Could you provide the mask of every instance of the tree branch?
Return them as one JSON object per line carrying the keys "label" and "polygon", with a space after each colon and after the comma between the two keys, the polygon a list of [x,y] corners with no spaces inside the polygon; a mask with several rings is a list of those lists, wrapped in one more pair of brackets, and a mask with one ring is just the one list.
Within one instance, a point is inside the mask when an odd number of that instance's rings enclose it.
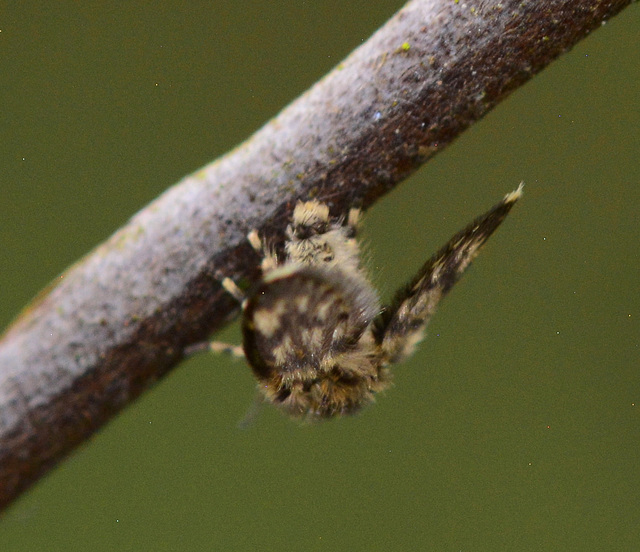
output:
{"label": "tree branch", "polygon": [[333,71],[235,150],[174,186],[138,214],[126,226],[67,271],[15,320],[0,342],[0,507],[8,505],[16,496],[181,360],[184,347],[205,338],[223,325],[238,306],[220,287],[222,276],[253,281],[259,276],[258,259],[244,238],[251,228],[279,240],[296,198],[319,198],[340,214],[353,204],[368,206],[450,142],[505,97],[590,32],[625,7],[632,0],[539,0],[535,2],[485,0],[471,5],[453,0],[414,0]]}

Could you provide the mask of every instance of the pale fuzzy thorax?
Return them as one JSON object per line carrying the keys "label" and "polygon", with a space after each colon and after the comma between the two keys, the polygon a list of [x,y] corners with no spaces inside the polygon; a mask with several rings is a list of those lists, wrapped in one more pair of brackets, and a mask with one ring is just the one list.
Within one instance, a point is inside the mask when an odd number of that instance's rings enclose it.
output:
{"label": "pale fuzzy thorax", "polygon": [[371,287],[372,294],[377,295],[365,274],[361,264],[359,245],[356,239],[361,212],[357,209],[350,209],[346,222],[339,218],[332,219],[329,214],[329,208],[325,205],[314,201],[304,202],[299,202],[295,207],[292,218],[292,222],[287,229],[288,240],[285,247],[287,257],[286,262],[308,265],[321,266],[330,269],[339,269],[363,285]]}

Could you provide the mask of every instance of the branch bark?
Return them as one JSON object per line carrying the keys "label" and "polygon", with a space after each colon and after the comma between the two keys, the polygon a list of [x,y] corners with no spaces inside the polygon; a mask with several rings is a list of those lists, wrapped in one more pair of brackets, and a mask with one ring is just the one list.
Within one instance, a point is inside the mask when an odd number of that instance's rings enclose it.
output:
{"label": "branch bark", "polygon": [[314,197],[327,202],[337,214],[356,204],[366,207],[425,162],[519,86],[628,4],[632,0],[485,0],[470,5],[461,0],[413,0],[339,66],[235,150],[178,183],[131,219],[127,225],[65,272],[24,311],[0,340],[0,508],[9,504],[16,496],[181,360],[185,346],[204,339],[230,319],[238,307],[218,283],[225,276],[252,281],[259,277],[258,258],[244,239],[253,227],[278,242],[296,199]]}

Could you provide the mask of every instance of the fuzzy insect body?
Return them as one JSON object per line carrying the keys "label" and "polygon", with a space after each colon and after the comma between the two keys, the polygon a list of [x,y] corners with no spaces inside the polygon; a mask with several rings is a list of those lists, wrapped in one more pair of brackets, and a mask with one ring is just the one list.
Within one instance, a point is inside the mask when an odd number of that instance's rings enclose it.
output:
{"label": "fuzzy insect body", "polygon": [[[314,201],[298,203],[286,232],[285,257],[282,261],[265,246],[254,231],[248,237],[253,247],[264,255],[262,263],[263,278],[246,297],[229,278],[223,281],[224,287],[243,303],[242,329],[244,354],[258,381],[262,396],[294,417],[309,419],[327,418],[352,413],[374,400],[375,394],[391,385],[389,366],[408,357],[424,335],[424,330],[438,303],[457,281],[489,237],[504,219],[522,193],[522,185],[490,210],[453,237],[439,252],[426,262],[412,281],[397,293],[391,305],[382,307],[361,263],[356,237],[360,215],[360,210],[351,209],[346,218],[331,216],[327,205]],[[222,351],[222,346],[214,342],[209,348]]]}

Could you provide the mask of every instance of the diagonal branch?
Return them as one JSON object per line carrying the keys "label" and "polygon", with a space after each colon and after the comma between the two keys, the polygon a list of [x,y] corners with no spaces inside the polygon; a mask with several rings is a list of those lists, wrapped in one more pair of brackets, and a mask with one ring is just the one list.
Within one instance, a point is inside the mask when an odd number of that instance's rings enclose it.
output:
{"label": "diagonal branch", "polygon": [[356,203],[366,207],[398,183],[509,94],[603,22],[630,4],[632,0],[484,0],[470,5],[461,0],[413,0],[326,77],[235,150],[177,184],[136,215],[126,226],[68,270],[21,315],[0,340],[0,508],[8,503],[82,441],[180,361],[185,346],[203,339],[227,322],[237,305],[220,287],[222,276],[252,280],[258,277],[257,257],[244,238],[252,227],[279,240],[296,198],[319,198],[340,214]]}

